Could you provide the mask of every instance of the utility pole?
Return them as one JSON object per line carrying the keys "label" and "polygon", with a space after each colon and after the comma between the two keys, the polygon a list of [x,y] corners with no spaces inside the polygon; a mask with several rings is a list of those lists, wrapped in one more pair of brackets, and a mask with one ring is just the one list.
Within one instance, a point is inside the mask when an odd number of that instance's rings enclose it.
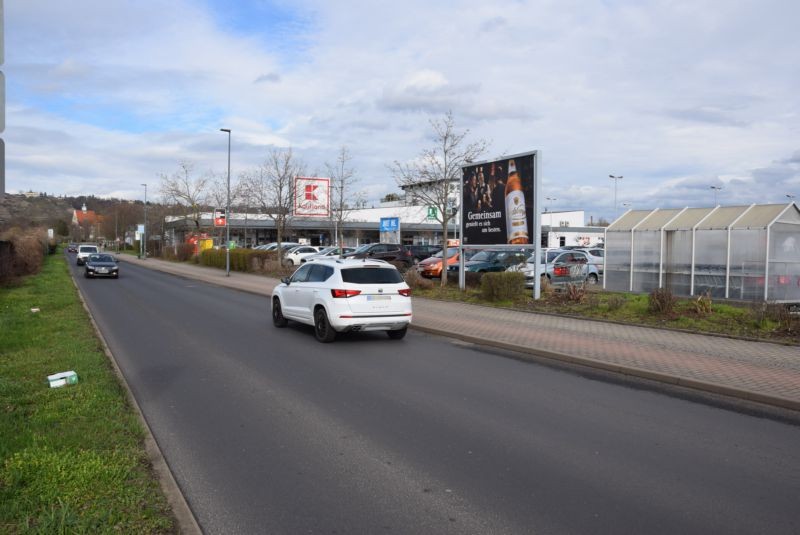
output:
{"label": "utility pole", "polygon": [[721,190],[724,187],[720,186],[712,186],[714,185],[710,186],[710,189],[714,190],[714,205],[716,208],[717,204],[717,192]]}
{"label": "utility pole", "polygon": [[143,182],[142,186],[144,186],[144,223],[142,239],[142,259],[145,260],[147,255],[146,245],[147,231],[147,184]]}
{"label": "utility pole", "polygon": [[617,208],[618,208],[617,203],[617,187],[618,181],[622,179],[624,177],[621,175],[617,176],[613,175],[609,175],[609,179],[610,177],[614,182],[614,218],[616,219],[618,213]]}
{"label": "utility pole", "polygon": [[230,210],[230,166],[231,144],[231,130],[223,128],[219,130],[228,133],[228,157],[227,180],[227,192],[226,215],[225,221],[226,225],[226,242],[225,246],[226,252],[226,277],[230,277],[230,221],[231,217]]}

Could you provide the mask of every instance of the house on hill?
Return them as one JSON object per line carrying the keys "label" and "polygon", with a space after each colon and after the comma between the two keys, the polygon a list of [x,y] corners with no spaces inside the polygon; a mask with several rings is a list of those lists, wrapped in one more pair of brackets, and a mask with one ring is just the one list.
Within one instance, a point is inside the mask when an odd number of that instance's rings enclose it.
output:
{"label": "house on hill", "polygon": [[78,236],[84,241],[91,241],[97,238],[99,230],[99,225],[102,221],[102,217],[92,210],[88,210],[84,202],[81,210],[73,209],[72,225],[79,228]]}

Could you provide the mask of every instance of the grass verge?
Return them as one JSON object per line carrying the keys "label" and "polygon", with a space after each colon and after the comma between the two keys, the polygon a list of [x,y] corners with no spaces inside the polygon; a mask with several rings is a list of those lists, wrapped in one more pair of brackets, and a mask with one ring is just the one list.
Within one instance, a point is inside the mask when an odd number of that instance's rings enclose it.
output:
{"label": "grass verge", "polygon": [[[71,280],[63,256],[55,255],[47,258],[40,274],[30,277],[17,287],[0,289],[0,533],[175,533],[176,529],[168,505],[152,472],[143,444],[143,430],[96,336]],[[46,375],[74,369],[80,379],[76,385],[50,389],[46,381]],[[32,314],[31,307],[39,308],[40,312]]]}
{"label": "grass verge", "polygon": [[648,309],[648,295],[605,291],[600,288],[589,288],[579,301],[568,299],[564,291],[546,291],[540,300],[533,300],[529,291],[512,301],[489,301],[482,298],[480,288],[468,288],[462,292],[452,283],[442,289],[435,280],[432,288],[414,288],[415,296],[531,311],[632,324],[773,341],[790,344],[800,344],[800,318],[787,316],[764,314],[762,309],[754,305],[744,306],[722,303],[710,303],[708,312],[701,312],[696,305],[697,298],[678,298],[674,310],[668,314],[657,314]]}

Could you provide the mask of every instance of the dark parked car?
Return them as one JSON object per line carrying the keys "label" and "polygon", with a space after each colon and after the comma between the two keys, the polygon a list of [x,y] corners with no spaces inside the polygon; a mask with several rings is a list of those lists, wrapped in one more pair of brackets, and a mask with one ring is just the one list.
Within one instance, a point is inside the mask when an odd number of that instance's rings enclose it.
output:
{"label": "dark parked car", "polygon": [[404,264],[406,267],[410,267],[414,262],[414,257],[412,253],[408,248],[401,244],[383,243],[377,243],[373,244],[366,244],[359,247],[355,250],[342,256],[342,258],[352,258],[361,259],[366,258],[383,260],[388,262]]}
{"label": "dark parked car", "polygon": [[68,246],[67,251],[69,253],[77,253],[78,251],[78,245],[74,243],[70,243]]}
{"label": "dark parked car", "polygon": [[[515,249],[513,250],[506,249],[502,250],[484,250],[479,252],[464,263],[466,272],[495,272],[506,271],[509,267],[523,263],[532,251],[529,249]],[[448,267],[448,270],[458,271],[459,267],[457,263]]]}
{"label": "dark parked car", "polygon": [[416,262],[429,258],[434,255],[438,253],[442,250],[442,246],[438,245],[409,245],[411,246],[406,246],[411,252]]}
{"label": "dark parked car", "polygon": [[90,254],[85,261],[85,278],[100,277],[106,277],[119,278],[119,267],[115,258],[109,254]]}

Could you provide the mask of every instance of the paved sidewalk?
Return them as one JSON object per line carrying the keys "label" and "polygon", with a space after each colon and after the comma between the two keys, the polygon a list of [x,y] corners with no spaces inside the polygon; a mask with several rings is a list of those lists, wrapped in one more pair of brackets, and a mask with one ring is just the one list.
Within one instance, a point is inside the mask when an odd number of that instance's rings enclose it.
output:
{"label": "paved sidewalk", "polygon": [[[796,410],[800,410],[800,347],[759,342],[578,319],[418,298],[414,300],[413,328],[472,342],[585,365]],[[150,259],[146,261],[120,254],[122,260],[177,275],[268,296],[279,281],[262,276],[233,272],[226,278],[224,270]]]}

